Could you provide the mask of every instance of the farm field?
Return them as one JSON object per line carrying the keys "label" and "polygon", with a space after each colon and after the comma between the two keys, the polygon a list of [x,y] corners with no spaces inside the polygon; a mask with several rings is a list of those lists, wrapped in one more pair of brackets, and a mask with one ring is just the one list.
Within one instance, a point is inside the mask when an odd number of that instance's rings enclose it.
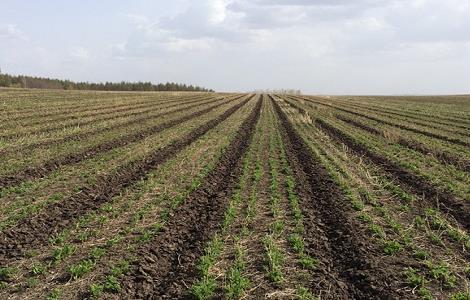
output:
{"label": "farm field", "polygon": [[470,300],[470,96],[320,96],[183,92],[109,92],[0,89],[0,299],[443,299]]}

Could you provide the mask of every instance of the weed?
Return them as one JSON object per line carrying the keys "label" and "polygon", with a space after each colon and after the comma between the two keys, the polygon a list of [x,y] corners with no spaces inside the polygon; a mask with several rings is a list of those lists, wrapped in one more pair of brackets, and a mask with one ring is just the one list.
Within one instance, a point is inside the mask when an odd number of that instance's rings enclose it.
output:
{"label": "weed", "polygon": [[153,236],[153,231],[151,230],[145,230],[137,237],[137,241],[141,243],[145,243],[151,240]]}
{"label": "weed", "polygon": [[123,238],[123,236],[119,234],[117,235],[113,238],[107,241],[106,243],[106,247],[109,248],[110,248],[120,242]]}
{"label": "weed", "polygon": [[464,270],[464,272],[466,275],[466,277],[470,279],[470,267],[466,267]]}
{"label": "weed", "polygon": [[69,236],[71,231],[65,230],[53,238],[50,239],[50,243],[53,245],[62,245]]}
{"label": "weed", "polygon": [[447,230],[447,235],[448,233],[449,237],[455,241],[460,242],[465,239],[465,235],[463,233],[456,229],[452,228],[449,227]]}
{"label": "weed", "polygon": [[227,210],[226,210],[222,227],[224,232],[228,229],[228,228],[233,222],[235,218],[237,211],[233,203],[232,202]]}
{"label": "weed", "polygon": [[170,213],[168,208],[164,209],[161,213],[161,216],[160,216],[163,221],[163,222],[167,222],[170,216]]}
{"label": "weed", "polygon": [[220,254],[223,248],[223,242],[221,238],[217,235],[215,235],[205,250],[205,254],[201,259],[198,267],[200,271],[201,271],[203,276],[208,276],[208,274],[210,267],[214,264],[215,260]]}
{"label": "weed", "polygon": [[107,223],[109,219],[108,217],[103,215],[104,216],[100,216],[98,219],[98,222],[100,226],[102,226],[106,223]]}
{"label": "weed", "polygon": [[112,203],[106,203],[100,207],[100,211],[104,212],[111,213],[115,211],[115,208],[114,208]]}
{"label": "weed", "polygon": [[31,258],[32,258],[38,255],[39,253],[39,251],[35,250],[30,250],[26,252],[25,255],[26,257]]}
{"label": "weed", "polygon": [[56,202],[62,200],[64,197],[64,195],[60,193],[55,193],[49,197],[49,200],[53,202]]}

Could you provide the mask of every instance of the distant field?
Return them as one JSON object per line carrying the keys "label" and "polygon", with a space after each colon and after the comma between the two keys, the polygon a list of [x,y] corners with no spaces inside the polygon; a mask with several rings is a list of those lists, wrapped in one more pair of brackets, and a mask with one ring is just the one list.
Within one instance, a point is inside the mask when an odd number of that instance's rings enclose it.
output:
{"label": "distant field", "polygon": [[470,96],[339,96],[335,97],[181,92],[109,92],[0,89],[0,299],[82,299],[86,298],[173,299],[470,299]]}

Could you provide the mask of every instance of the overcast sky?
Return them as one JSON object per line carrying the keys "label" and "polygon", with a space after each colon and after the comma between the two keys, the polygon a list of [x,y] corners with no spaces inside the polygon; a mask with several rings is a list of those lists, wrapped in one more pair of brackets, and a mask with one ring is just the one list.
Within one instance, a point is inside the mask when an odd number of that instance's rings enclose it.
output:
{"label": "overcast sky", "polygon": [[90,81],[143,81],[162,82],[171,81],[197,84],[220,91],[247,91],[255,89],[295,88],[312,94],[403,94],[470,93],[470,0],[289,0],[175,0],[171,1],[149,0],[28,0],[16,1],[0,0],[0,66],[3,72]]}

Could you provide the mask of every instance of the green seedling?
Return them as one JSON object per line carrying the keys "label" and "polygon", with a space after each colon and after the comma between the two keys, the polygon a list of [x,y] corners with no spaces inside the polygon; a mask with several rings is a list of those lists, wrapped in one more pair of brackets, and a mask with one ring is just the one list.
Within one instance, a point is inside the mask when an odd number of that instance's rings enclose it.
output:
{"label": "green seedling", "polygon": [[81,261],[78,265],[70,266],[69,271],[70,277],[74,280],[80,278],[84,275],[92,270],[95,265],[95,264],[92,260],[88,259]]}
{"label": "green seedling", "polygon": [[107,291],[115,293],[119,292],[121,290],[121,286],[118,280],[115,276],[111,275],[107,275],[104,284],[104,289]]}
{"label": "green seedling", "polygon": [[405,273],[407,280],[408,284],[413,287],[423,287],[426,282],[424,276],[418,274],[418,270],[412,268],[408,268]]}
{"label": "green seedling", "polygon": [[104,285],[102,284],[96,283],[92,283],[90,287],[90,294],[93,299],[97,299],[98,298],[103,294],[104,290]]}
{"label": "green seedling", "polygon": [[298,287],[296,290],[296,299],[303,300],[316,300],[319,299],[315,297],[307,288],[303,287]]}
{"label": "green seedling", "polygon": [[192,294],[198,299],[201,300],[208,299],[213,295],[216,288],[216,283],[214,278],[210,276],[205,276],[200,280],[193,285],[191,289]]}

